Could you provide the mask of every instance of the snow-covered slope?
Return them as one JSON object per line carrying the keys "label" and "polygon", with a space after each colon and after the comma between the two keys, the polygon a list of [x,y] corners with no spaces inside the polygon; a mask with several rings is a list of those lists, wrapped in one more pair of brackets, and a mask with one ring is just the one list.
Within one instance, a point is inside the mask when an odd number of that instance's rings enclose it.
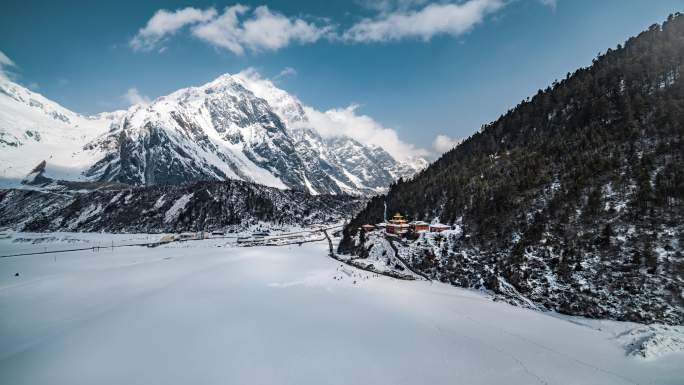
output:
{"label": "snow-covered slope", "polygon": [[36,93],[0,77],[0,177],[4,185],[17,184],[45,159],[47,166],[46,173],[55,178],[72,180],[82,178],[81,173],[101,157],[101,153],[84,148],[84,144],[107,132],[124,112],[120,111],[89,117],[85,117],[68,110]]}
{"label": "snow-covered slope", "polygon": [[[559,316],[506,305],[479,293],[434,282],[396,280],[347,267],[325,256],[328,246],[325,242],[277,247],[230,247],[234,240],[218,239],[177,243],[155,248],[128,247],[0,259],[0,349],[0,371],[4,384],[166,384],[311,384],[324,385],[369,384],[458,384],[555,385],[578,384],[624,385],[633,384],[681,384],[684,373],[682,344],[670,343],[666,354],[631,355],[631,345],[642,345],[642,334],[654,335],[649,341],[682,339],[684,326],[667,327]],[[91,234],[8,234],[0,239],[0,252],[12,253],[151,242],[160,236]]]}
{"label": "snow-covered slope", "polygon": [[202,86],[186,88],[155,100],[148,105],[134,105],[129,110],[89,117],[80,116],[18,85],[5,80],[0,82],[0,133],[4,178],[22,180],[42,162],[47,161],[43,176],[56,179],[101,181],[151,185],[193,181],[237,179],[279,188],[304,190],[314,194],[365,194],[381,192],[396,179],[412,175],[426,164],[422,159],[417,162],[399,162],[383,149],[362,144],[348,137],[323,138],[311,125],[302,105],[296,98],[267,81],[241,73],[236,75],[224,75]]}

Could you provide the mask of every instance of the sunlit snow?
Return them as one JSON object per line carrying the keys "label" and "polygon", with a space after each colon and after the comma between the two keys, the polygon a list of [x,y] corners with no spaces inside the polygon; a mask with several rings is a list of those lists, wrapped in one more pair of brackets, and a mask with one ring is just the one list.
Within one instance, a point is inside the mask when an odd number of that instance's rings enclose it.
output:
{"label": "sunlit snow", "polygon": [[[483,294],[427,281],[401,281],[354,269],[327,257],[327,242],[273,247],[236,247],[219,240],[177,243],[155,248],[136,247],[0,258],[0,377],[3,384],[473,384],[680,384],[684,374],[684,355],[680,350],[645,360],[630,354],[625,345],[628,331],[647,327],[642,325],[557,316],[495,302]],[[0,255],[22,250],[63,247],[74,239],[47,234],[41,244],[16,242],[22,234],[11,234],[0,241]],[[86,235],[90,243],[144,241],[153,235]]]}

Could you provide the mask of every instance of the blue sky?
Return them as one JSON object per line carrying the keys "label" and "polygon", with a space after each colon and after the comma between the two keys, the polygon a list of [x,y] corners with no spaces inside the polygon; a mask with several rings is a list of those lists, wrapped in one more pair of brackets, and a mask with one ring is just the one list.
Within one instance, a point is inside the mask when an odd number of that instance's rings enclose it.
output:
{"label": "blue sky", "polygon": [[394,129],[402,141],[432,152],[436,136],[445,135],[436,148],[443,150],[452,138],[468,136],[541,88],[581,66],[587,66],[598,53],[616,45],[684,7],[684,0],[463,0],[459,1],[389,0],[375,2],[345,1],[242,1],[238,7],[235,2],[209,1],[26,1],[4,0],[0,8],[0,51],[13,63],[2,66],[13,79],[78,112],[93,113],[128,107],[132,100],[158,97],[182,87],[202,84],[224,73],[234,73],[251,67],[319,111],[358,105],[354,114],[370,116],[379,127]]}

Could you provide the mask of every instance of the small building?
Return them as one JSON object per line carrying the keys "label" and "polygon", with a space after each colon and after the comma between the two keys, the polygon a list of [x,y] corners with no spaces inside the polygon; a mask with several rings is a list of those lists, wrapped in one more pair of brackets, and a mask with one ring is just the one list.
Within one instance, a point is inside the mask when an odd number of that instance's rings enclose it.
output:
{"label": "small building", "polygon": [[452,229],[451,228],[451,226],[439,223],[429,224],[429,231],[432,232],[440,232],[444,231]]}
{"label": "small building", "polygon": [[410,226],[409,226],[408,222],[401,214],[397,213],[393,217],[386,226],[385,230],[387,234],[388,233],[398,235],[402,235],[406,234],[409,230]]}
{"label": "small building", "polygon": [[183,232],[185,233],[181,233],[179,237],[180,240],[193,240],[197,239],[197,234],[192,232]]}
{"label": "small building", "polygon": [[383,223],[379,223],[375,225],[376,228],[380,230],[385,230],[385,229],[387,225],[386,223],[382,222]]}
{"label": "small building", "polygon": [[371,231],[375,230],[375,226],[369,224],[365,224],[360,227],[365,231],[363,232],[371,232]]}
{"label": "small building", "polygon": [[429,225],[427,222],[421,221],[413,221],[409,223],[410,229],[414,232],[429,231]]}

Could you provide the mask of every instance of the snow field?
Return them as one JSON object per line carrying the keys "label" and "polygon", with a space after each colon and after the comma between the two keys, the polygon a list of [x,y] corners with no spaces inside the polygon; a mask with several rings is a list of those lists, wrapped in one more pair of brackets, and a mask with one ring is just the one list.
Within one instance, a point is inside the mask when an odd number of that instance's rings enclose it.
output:
{"label": "snow field", "polygon": [[[215,240],[152,248],[134,247],[104,251],[38,255],[0,259],[0,372],[6,384],[189,384],[458,384],[680,384],[684,374],[684,355],[680,350],[645,361],[628,354],[618,334],[641,325],[556,316],[495,302],[480,293],[423,281],[401,281],[353,269],[327,257],[327,242],[277,247],[220,247]],[[15,235],[0,240],[2,255],[15,244]]]}

